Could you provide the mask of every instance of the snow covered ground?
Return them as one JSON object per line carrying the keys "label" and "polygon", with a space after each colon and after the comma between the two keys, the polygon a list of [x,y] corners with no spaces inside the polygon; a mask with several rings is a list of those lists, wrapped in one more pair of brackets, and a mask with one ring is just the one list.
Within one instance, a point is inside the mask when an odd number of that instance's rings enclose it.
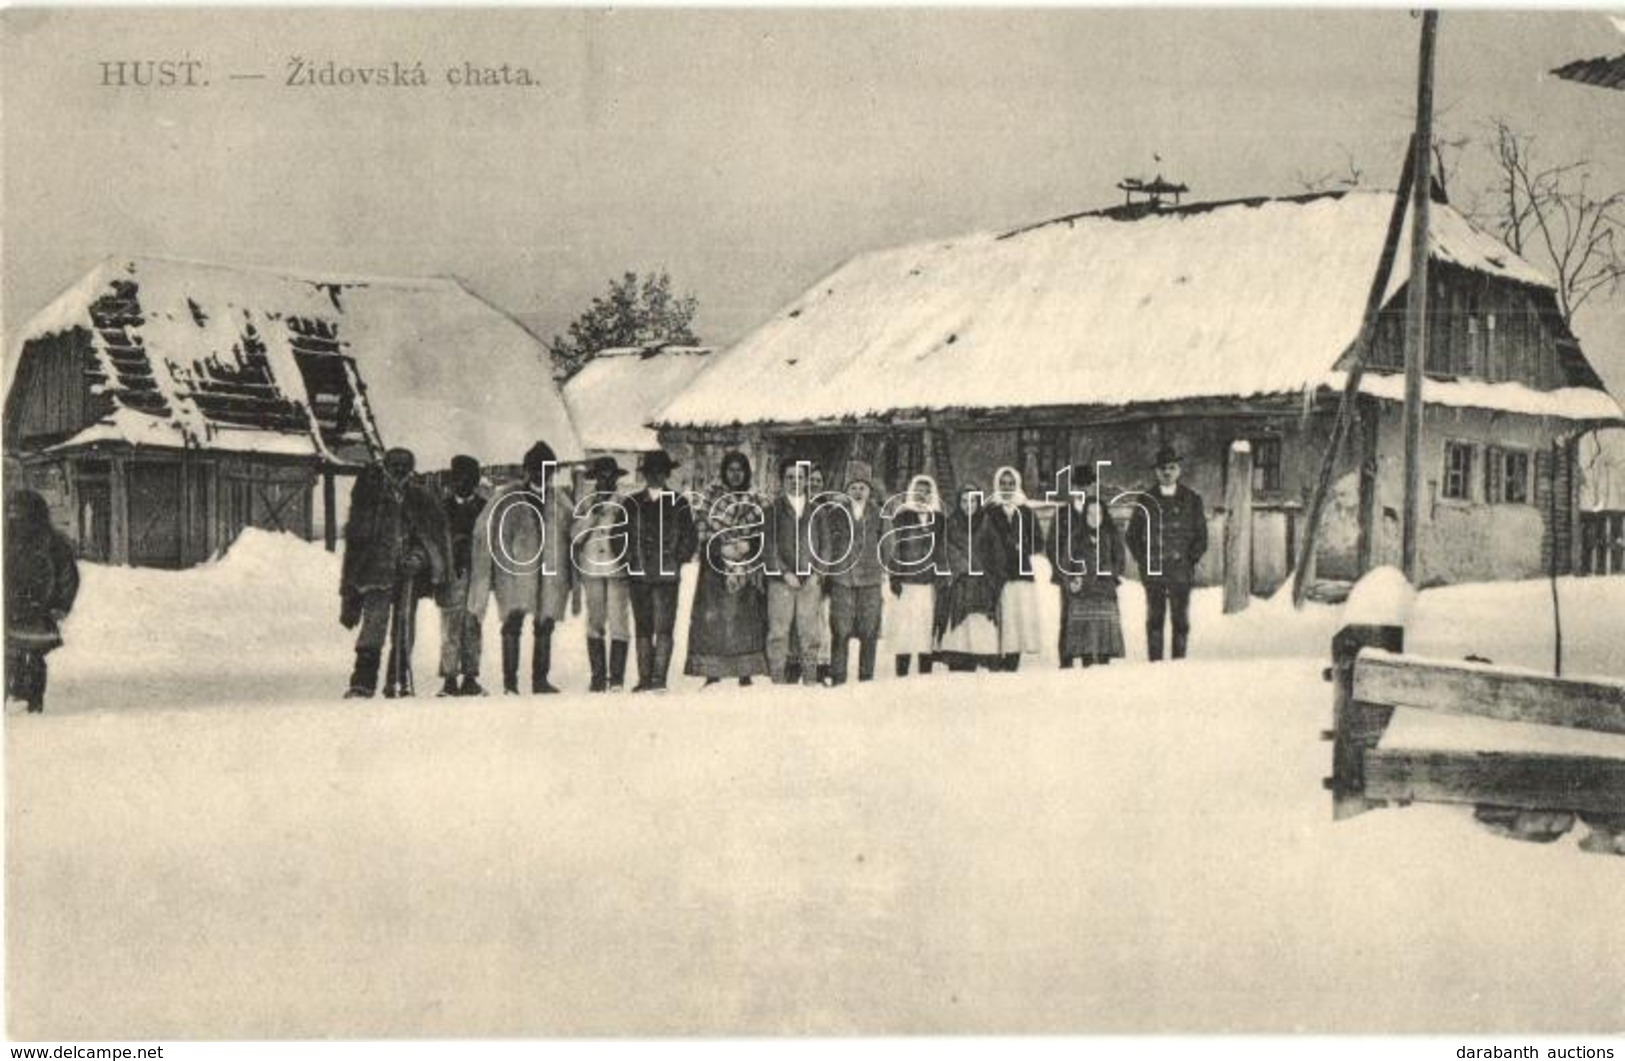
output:
{"label": "snow covered ground", "polygon": [[[883,645],[881,680],[840,690],[681,686],[663,696],[587,696],[581,619],[559,631],[558,697],[343,702],[352,638],[337,625],[337,559],[292,538],[250,532],[218,565],[178,574],[87,567],[81,601],[53,663],[47,715],[7,717],[8,1032],[17,1039],[522,1036],[594,1034],[1029,1032],[1625,1032],[1625,860],[1581,853],[1572,835],[1546,846],[1494,837],[1459,809],[1418,805],[1333,823],[1326,792],[1331,688],[1320,680],[1339,609],[1270,601],[1222,618],[1217,590],[1198,593],[1191,661],[1060,672],[1045,658],[1014,674],[893,679]],[[1550,667],[1549,587],[1535,581],[1421,593],[1406,646],[1416,653]],[[1563,582],[1566,673],[1625,677],[1625,578]],[[430,686],[434,614],[420,616],[419,685]],[[1122,593],[1131,653],[1143,652],[1139,593]]]}

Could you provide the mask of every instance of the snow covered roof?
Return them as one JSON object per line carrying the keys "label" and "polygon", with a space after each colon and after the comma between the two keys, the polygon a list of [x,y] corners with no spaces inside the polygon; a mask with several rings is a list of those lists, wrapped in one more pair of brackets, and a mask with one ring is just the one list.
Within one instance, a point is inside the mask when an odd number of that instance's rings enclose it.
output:
{"label": "snow covered roof", "polygon": [[[1001,235],[990,232],[864,254],[839,268],[723,354],[656,417],[662,425],[689,426],[838,419],[920,409],[1088,405],[1288,393],[1335,384],[1332,369],[1358,332],[1392,207],[1392,193],[1352,192],[1177,208],[1126,220],[1110,211],[1064,218]],[[1434,258],[1519,283],[1550,289],[1551,281],[1446,205],[1430,211]],[[1396,294],[1408,277],[1408,256],[1400,254],[1387,293]]]}
{"label": "snow covered roof", "polygon": [[[7,393],[27,341],[79,328],[88,332],[100,379],[94,385],[107,415],[63,445],[115,440],[143,444],[333,457],[339,433],[312,417],[309,366],[325,354],[352,358],[360,392],[346,420],[349,434],[369,446],[404,446],[414,451],[423,470],[444,467],[454,453],[469,452],[488,464],[515,462],[537,438],[546,438],[564,460],[581,456],[579,440],[550,372],[544,345],[515,321],[452,278],[316,277],[260,268],[143,257],[106,259],[26,323],[6,362]],[[337,357],[315,371],[349,373]]]}
{"label": "snow covered roof", "polygon": [[601,351],[564,384],[563,393],[584,448],[589,451],[643,452],[660,448],[656,432],[647,426],[652,416],[678,393],[708,364],[711,347],[660,346],[651,348],[625,347]]}

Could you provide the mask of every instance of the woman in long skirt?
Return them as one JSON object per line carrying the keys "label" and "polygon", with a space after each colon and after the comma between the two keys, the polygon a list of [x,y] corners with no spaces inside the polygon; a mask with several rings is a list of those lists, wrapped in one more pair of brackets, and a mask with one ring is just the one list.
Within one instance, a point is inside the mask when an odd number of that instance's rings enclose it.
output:
{"label": "woman in long skirt", "polygon": [[766,595],[761,571],[745,565],[760,553],[763,501],[751,491],[752,468],[744,454],[733,450],[721,459],[721,482],[711,489],[708,502],[696,516],[701,535],[701,560],[689,627],[685,675],[704,677],[708,686],[727,678],[737,678],[740,685],[750,685],[753,676],[767,673],[766,651]]}
{"label": "woman in long skirt", "polygon": [[973,671],[979,666],[998,670],[1000,642],[998,616],[1002,578],[997,568],[997,544],[980,502],[981,492],[977,485],[968,481],[960,490],[955,513],[946,519],[943,540],[947,570],[946,587],[939,586],[938,607],[938,655],[952,672]]}
{"label": "woman in long skirt", "polygon": [[1043,548],[1036,516],[1022,490],[1021,477],[1012,467],[999,468],[995,476],[995,491],[987,512],[987,520],[997,541],[995,565],[1002,578],[999,619],[1001,670],[1012,671],[1018,670],[1021,654],[1038,654],[1041,644],[1040,622],[1033,559]]}
{"label": "woman in long skirt", "polygon": [[892,539],[895,544],[890,563],[890,587],[893,598],[885,610],[884,640],[894,656],[897,677],[908,676],[912,657],[917,657],[921,674],[930,674],[933,664],[936,586],[943,549],[943,514],[934,479],[922,473],[910,481],[908,493],[892,518]]}
{"label": "woman in long skirt", "polygon": [[1116,525],[1101,503],[1077,493],[1071,503],[1058,510],[1049,553],[1053,569],[1052,580],[1060,587],[1061,618],[1058,645],[1059,666],[1069,670],[1077,660],[1084,668],[1125,655],[1117,593],[1124,565],[1124,544]]}

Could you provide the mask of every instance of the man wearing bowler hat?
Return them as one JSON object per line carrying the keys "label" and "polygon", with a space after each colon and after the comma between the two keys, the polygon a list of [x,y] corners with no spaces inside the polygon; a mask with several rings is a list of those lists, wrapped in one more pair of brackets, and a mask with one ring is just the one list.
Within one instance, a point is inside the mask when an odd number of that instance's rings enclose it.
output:
{"label": "man wearing bowler hat", "polygon": [[1209,544],[1202,497],[1179,481],[1181,473],[1180,454],[1171,446],[1164,445],[1157,451],[1154,468],[1156,483],[1142,491],[1128,528],[1127,545],[1139,567],[1147,601],[1147,648],[1150,661],[1163,659],[1165,615],[1169,619],[1172,632],[1171,655],[1175,660],[1186,656],[1189,631],[1189,602],[1196,569]]}
{"label": "man wearing bowler hat", "polygon": [[668,478],[677,464],[665,451],[657,450],[642,457],[639,468],[646,486],[628,498],[629,567],[628,586],[633,616],[639,680],[633,692],[664,691],[673,649],[681,565],[694,557],[698,541],[697,527],[688,501],[667,488]]}
{"label": "man wearing bowler hat", "polygon": [[588,659],[591,670],[590,692],[620,691],[624,685],[630,631],[630,601],[627,579],[628,549],[628,516],[626,499],[618,493],[617,484],[627,473],[612,456],[600,456],[588,464],[587,475],[594,489],[577,507],[572,538],[573,554],[586,602]]}

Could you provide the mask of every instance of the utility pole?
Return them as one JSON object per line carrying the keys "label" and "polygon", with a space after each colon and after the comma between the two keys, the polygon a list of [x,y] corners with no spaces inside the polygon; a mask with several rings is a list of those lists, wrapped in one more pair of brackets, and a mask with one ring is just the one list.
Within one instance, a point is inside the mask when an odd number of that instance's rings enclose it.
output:
{"label": "utility pole", "polygon": [[1414,587],[1420,584],[1418,541],[1422,495],[1421,449],[1423,422],[1423,376],[1427,353],[1428,323],[1427,303],[1428,295],[1429,231],[1431,196],[1431,148],[1435,45],[1438,15],[1434,10],[1423,11],[1419,66],[1416,124],[1412,153],[1414,169],[1411,218],[1412,226],[1411,263],[1405,321],[1404,492],[1404,519],[1402,533],[1402,562],[1404,574]]}

